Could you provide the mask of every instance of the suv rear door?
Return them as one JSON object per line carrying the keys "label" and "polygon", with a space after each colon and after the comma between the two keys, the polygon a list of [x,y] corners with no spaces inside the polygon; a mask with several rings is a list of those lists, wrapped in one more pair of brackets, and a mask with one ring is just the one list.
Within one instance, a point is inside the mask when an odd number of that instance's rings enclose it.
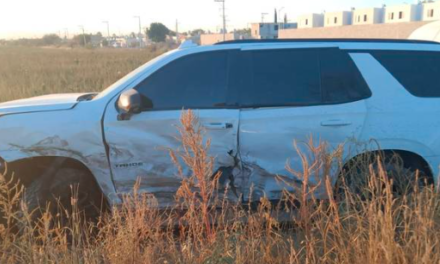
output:
{"label": "suv rear door", "polygon": [[[283,189],[292,189],[276,179],[278,175],[289,182],[299,182],[302,180],[286,170],[286,161],[297,171],[302,171],[302,161],[292,145],[295,140],[306,154],[311,154],[305,144],[313,137],[315,146],[320,141],[326,141],[333,148],[352,139],[356,139],[361,132],[366,114],[365,98],[369,97],[371,93],[358,70],[348,54],[336,48],[299,48],[293,49],[254,50],[242,51],[236,64],[235,89],[238,93],[236,99],[240,108],[239,149],[247,184],[243,186],[244,198],[255,201],[265,195],[271,200],[280,200]],[[320,179],[311,178],[309,183],[316,184]]]}
{"label": "suv rear door", "polygon": [[[106,113],[104,124],[105,137],[109,146],[109,150],[114,182],[118,193],[126,193],[131,191],[137,179],[141,179],[140,190],[154,195],[159,203],[159,207],[164,207],[173,204],[175,194],[180,185],[182,179],[171,159],[168,149],[177,150],[181,145],[178,136],[179,119],[183,109],[193,109],[195,114],[199,117],[199,121],[206,129],[205,137],[211,139],[210,154],[216,158],[214,170],[221,166],[227,167],[234,165],[234,160],[229,153],[237,153],[237,136],[239,116],[239,110],[229,108],[228,103],[228,51],[215,51],[187,55],[171,62],[152,74],[134,88],[139,91],[144,100],[150,101],[153,107],[132,116],[129,120],[121,121],[117,120],[118,112],[115,106],[110,105]],[[188,168],[184,166],[183,176],[189,176]]]}

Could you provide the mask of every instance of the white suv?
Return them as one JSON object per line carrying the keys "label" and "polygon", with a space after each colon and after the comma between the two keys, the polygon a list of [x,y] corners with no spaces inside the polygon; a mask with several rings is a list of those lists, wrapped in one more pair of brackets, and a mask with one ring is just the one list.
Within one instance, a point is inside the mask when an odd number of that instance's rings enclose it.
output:
{"label": "white suv", "polygon": [[[293,140],[306,141],[311,137],[325,141],[333,148],[344,143],[347,150],[358,144],[365,144],[361,151],[345,151],[343,159],[348,163],[364,152],[391,151],[401,156],[405,167],[422,170],[431,182],[436,182],[440,160],[440,44],[432,42],[379,40],[328,40],[286,40],[225,42],[210,46],[184,45],[149,62],[99,94],[63,94],[37,97],[0,104],[0,154],[2,167],[14,172],[28,188],[28,195],[31,201],[43,201],[54,194],[69,200],[70,184],[80,182],[80,196],[84,203],[96,202],[103,195],[110,205],[121,203],[121,194],[130,192],[137,179],[141,179],[140,190],[155,195],[161,208],[171,205],[181,181],[166,149],[177,149],[180,144],[175,138],[182,109],[194,109],[212,142],[211,155],[215,156],[217,168],[233,168],[231,176],[238,178],[231,181],[244,203],[265,195],[271,200],[279,199],[285,186],[277,181],[277,174],[293,181],[295,177],[285,169],[288,157],[294,169],[301,170],[301,159],[292,147]],[[247,165],[247,173],[241,173],[233,157],[240,152],[240,162]],[[253,195],[248,195],[253,184]]]}

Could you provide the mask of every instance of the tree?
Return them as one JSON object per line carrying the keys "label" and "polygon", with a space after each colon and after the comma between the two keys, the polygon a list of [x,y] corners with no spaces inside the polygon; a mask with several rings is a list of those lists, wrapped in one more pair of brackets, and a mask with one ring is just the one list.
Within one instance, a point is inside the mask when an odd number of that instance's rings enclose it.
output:
{"label": "tree", "polygon": [[48,35],[44,35],[42,38],[43,45],[55,45],[60,43],[61,42],[61,38],[58,35],[54,34],[46,34]]}
{"label": "tree", "polygon": [[191,31],[188,33],[192,36],[198,36],[202,34],[205,34],[205,31],[202,29],[196,29]]}
{"label": "tree", "polygon": [[166,26],[161,23],[151,23],[150,27],[147,31],[148,38],[152,41],[157,43],[158,42],[164,42],[166,38],[166,37],[170,32],[170,31]]}
{"label": "tree", "polygon": [[82,46],[85,46],[84,40],[84,38],[87,44],[91,42],[91,34],[80,34],[75,36],[74,35],[73,41],[77,43]]}

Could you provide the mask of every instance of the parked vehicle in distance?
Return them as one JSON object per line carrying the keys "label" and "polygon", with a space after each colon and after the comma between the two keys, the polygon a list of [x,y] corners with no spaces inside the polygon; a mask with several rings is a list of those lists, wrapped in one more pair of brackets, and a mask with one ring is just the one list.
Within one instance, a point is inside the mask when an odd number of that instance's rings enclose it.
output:
{"label": "parked vehicle in distance", "polygon": [[[0,146],[1,168],[14,172],[28,189],[28,198],[34,206],[54,196],[59,196],[67,202],[70,198],[70,184],[80,183],[79,200],[83,207],[99,204],[102,195],[112,205],[120,203],[122,194],[130,193],[137,179],[141,179],[140,190],[156,196],[160,208],[172,205],[181,180],[166,148],[177,149],[180,143],[175,138],[182,109],[194,109],[212,142],[210,154],[216,158],[215,168],[236,166],[234,157],[239,153],[240,161],[246,164],[246,172],[240,171],[241,166],[232,169],[233,185],[238,192],[235,198],[245,203],[259,200],[264,194],[270,200],[279,200],[286,185],[276,180],[277,175],[293,181],[298,180],[284,168],[288,157],[294,169],[301,170],[301,159],[292,147],[292,141],[307,141],[310,136],[328,142],[330,147],[345,145],[343,160],[346,165],[361,155],[381,150],[399,155],[406,169],[422,171],[429,181],[436,182],[440,163],[440,85],[440,43],[419,41],[327,39],[323,40],[303,40],[235,41],[199,47],[188,43],[147,63],[99,94],[63,94],[43,96],[0,104]],[[336,182],[338,175],[336,169],[331,181]],[[317,198],[325,198],[325,193],[317,193]],[[361,150],[352,151],[361,143]]]}

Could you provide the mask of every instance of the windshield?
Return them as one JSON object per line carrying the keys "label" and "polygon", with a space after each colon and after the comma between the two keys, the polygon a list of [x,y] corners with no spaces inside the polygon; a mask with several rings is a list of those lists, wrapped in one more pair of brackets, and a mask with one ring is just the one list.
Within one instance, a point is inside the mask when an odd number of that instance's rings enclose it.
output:
{"label": "windshield", "polygon": [[148,62],[129,73],[125,76],[107,88],[101,92],[95,97],[92,99],[99,99],[109,94],[115,89],[117,88],[124,83],[142,72],[147,68],[162,58],[173,52],[174,51],[169,51],[149,61]]}

